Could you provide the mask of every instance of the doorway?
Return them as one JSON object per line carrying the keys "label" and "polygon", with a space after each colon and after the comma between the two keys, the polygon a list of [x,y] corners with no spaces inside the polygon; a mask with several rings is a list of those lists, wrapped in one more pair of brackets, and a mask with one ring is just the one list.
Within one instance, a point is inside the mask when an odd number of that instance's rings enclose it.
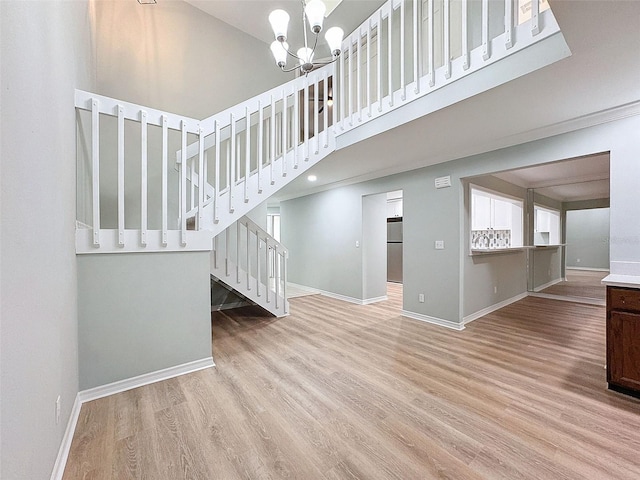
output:
{"label": "doorway", "polygon": [[384,300],[388,300],[398,304],[398,309],[402,309],[403,253],[403,208],[402,190],[363,196],[362,213],[362,249],[363,271],[363,303],[371,303]]}

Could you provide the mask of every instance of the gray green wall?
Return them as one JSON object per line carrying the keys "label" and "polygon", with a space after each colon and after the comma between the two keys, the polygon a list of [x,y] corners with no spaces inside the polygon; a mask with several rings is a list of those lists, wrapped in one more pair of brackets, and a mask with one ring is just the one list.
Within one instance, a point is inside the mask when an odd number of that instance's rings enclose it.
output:
{"label": "gray green wall", "polygon": [[387,264],[387,217],[386,213],[387,201],[386,194],[381,194],[364,196],[362,200],[363,204],[362,239],[361,243],[363,263],[363,300],[371,300],[386,296]]}
{"label": "gray green wall", "polygon": [[[524,205],[523,212],[526,212],[527,191],[523,188],[491,176],[474,177],[463,182],[464,208],[462,219],[464,226],[462,230],[463,244],[462,260],[463,266],[463,316],[467,316],[494,304],[510,299],[527,291],[527,271],[526,266],[527,252],[523,250],[506,253],[492,254],[470,255],[470,221],[470,198],[468,184],[471,183],[504,194],[521,199]],[[528,232],[526,228],[523,232],[523,239],[527,238]]]}
{"label": "gray green wall", "polygon": [[209,252],[192,252],[188,253],[140,253],[78,256],[78,298],[79,374],[81,391],[87,389],[212,356],[210,309]]}
{"label": "gray green wall", "polygon": [[609,269],[609,219],[610,213],[609,208],[597,208],[599,209],[571,210],[566,212],[566,232],[567,254],[566,267]]}
{"label": "gray green wall", "polygon": [[[0,478],[8,480],[42,480],[50,477],[60,445],[78,390],[77,279],[74,230],[75,226],[75,146],[74,88],[95,89],[94,54],[91,33],[90,4],[78,1],[20,1],[2,0],[0,4],[0,56],[2,60],[0,98],[1,114],[0,261],[0,353]],[[55,403],[59,395],[61,400],[60,422],[56,424]]]}
{"label": "gray green wall", "polygon": [[[405,173],[334,189],[283,202],[281,206],[283,242],[290,250],[290,281],[360,299],[364,298],[362,286],[363,271],[362,258],[354,245],[362,233],[362,196],[400,189],[404,190],[404,310],[459,323],[463,317],[507,299],[526,289],[526,278],[520,274],[524,268],[524,255],[493,255],[485,260],[475,261],[468,256],[464,209],[464,190],[460,179],[602,152],[611,151],[611,271],[640,273],[640,223],[627,221],[636,216],[635,207],[640,199],[640,192],[630,178],[640,178],[640,144],[634,140],[640,124],[640,117],[634,116],[625,119],[420,169]],[[439,190],[434,189],[434,178],[451,174],[453,187]],[[487,278],[498,285],[498,296],[484,291]],[[434,240],[445,240],[445,250],[434,250]],[[425,293],[425,303],[418,303],[418,293]],[[545,262],[558,262],[557,258],[546,258]]]}

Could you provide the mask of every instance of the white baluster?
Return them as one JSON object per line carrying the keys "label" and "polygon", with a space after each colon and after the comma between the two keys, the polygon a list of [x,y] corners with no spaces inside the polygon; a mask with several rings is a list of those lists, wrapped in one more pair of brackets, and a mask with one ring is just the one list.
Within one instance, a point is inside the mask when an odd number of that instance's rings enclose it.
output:
{"label": "white baluster", "polygon": [[340,109],[340,119],[341,129],[344,130],[345,128],[344,121],[345,123],[345,106],[344,101],[345,97],[344,78],[345,80],[344,57],[345,57],[344,52],[344,47],[343,52],[340,56],[340,87],[339,91]]}
{"label": "white baluster", "polygon": [[[203,207],[205,199],[205,187],[206,183],[204,153],[204,143],[203,132],[200,124],[197,125],[198,139],[198,181],[198,206],[195,229],[200,230],[202,229],[203,213]],[[193,176],[192,178],[192,184],[193,182]]]}
{"label": "white baluster", "polygon": [[282,95],[283,100],[282,123],[281,131],[282,171],[282,176],[286,178],[287,172],[287,167],[288,157],[287,153],[288,147],[288,107],[287,103],[288,99],[288,95],[283,88]]}
{"label": "white baluster", "polygon": [[273,248],[274,256],[274,266],[275,296],[275,307],[277,311],[279,304],[280,280],[279,273],[279,259],[278,248],[276,244]]}
{"label": "white baluster", "polygon": [[348,99],[348,109],[349,125],[353,127],[353,86],[353,67],[352,63],[353,51],[353,40],[351,36],[349,38],[349,60],[348,65],[349,69]]}
{"label": "white baluster", "polygon": [[284,313],[287,314],[289,313],[288,309],[287,298],[287,267],[288,269],[287,263],[288,253],[286,250],[283,254],[283,269],[282,273],[283,289],[283,301]]}
{"label": "white baluster", "polygon": [[323,103],[323,116],[324,144],[324,148],[328,148],[328,137],[329,133],[328,118],[328,112],[329,108],[328,101],[328,74],[327,69],[324,70],[323,83],[324,90],[323,95],[324,100]]}
{"label": "white baluster", "polygon": [[227,169],[229,181],[228,185],[229,187],[229,213],[233,213],[235,210],[235,203],[234,199],[236,178],[236,123],[234,115],[230,113],[230,140],[229,155],[227,156],[229,164],[228,163]]}
{"label": "white baluster", "polygon": [[[468,17],[468,0],[461,0],[462,2],[461,9],[462,7],[462,46],[463,68],[465,70],[469,69],[470,64],[469,55],[468,25],[469,20]],[[508,2],[514,0],[505,0]]]}
{"label": "white baluster", "polygon": [[443,9],[444,7],[444,47],[443,58],[445,69],[445,78],[448,79],[451,77],[451,73],[450,34],[450,0],[444,0]]}
{"label": "white baluster", "polygon": [[260,271],[260,238],[258,232],[256,232],[256,293],[257,297],[261,297],[260,288],[260,276],[261,278]]}
{"label": "white baluster", "polygon": [[248,106],[246,106],[245,113],[246,122],[245,135],[245,165],[244,188],[244,201],[245,203],[249,202],[249,189],[248,189],[250,173],[250,111]]}
{"label": "white baluster", "polygon": [[240,258],[241,236],[241,222],[237,220],[236,225],[236,254],[235,258],[236,268],[236,283],[239,284],[241,283],[240,276]]}
{"label": "white baluster", "polygon": [[299,167],[298,161],[299,153],[299,132],[300,128],[299,113],[300,115],[299,106],[299,92],[298,87],[295,87],[294,94],[294,129],[292,142],[293,146],[294,160],[294,164],[293,168],[296,169]]}
{"label": "white baluster", "polygon": [[406,61],[405,50],[405,0],[400,0],[400,67],[400,82],[402,90],[401,97],[402,101],[406,101],[406,96],[405,59]]}
{"label": "white baluster", "polygon": [[308,78],[309,77],[305,76],[304,81],[304,103],[303,107],[304,123],[304,143],[303,147],[304,155],[304,160],[307,161],[309,160],[309,128],[310,130],[309,121],[309,85]]}
{"label": "white baluster", "polygon": [[125,224],[125,181],[124,134],[124,107],[118,105],[118,112],[117,122],[118,136],[117,158],[118,182],[118,196],[117,200],[118,212],[118,246],[122,247],[124,246]]}
{"label": "white baluster", "polygon": [[539,0],[531,0],[531,28],[532,36],[538,35],[540,31],[539,20],[539,15],[540,11],[539,6]]}
{"label": "white baluster", "polygon": [[[515,0],[505,0],[505,41],[507,50],[513,46],[513,27],[514,23],[513,12],[513,5]],[[463,0],[465,1],[465,7],[467,0]]]}
{"label": "white baluster", "polygon": [[215,223],[219,222],[219,205],[218,203],[220,187],[220,156],[221,136],[221,132],[220,125],[216,119],[214,122],[215,148],[215,163],[214,170],[215,168],[214,193],[214,221]]}
{"label": "white baluster", "polygon": [[362,62],[361,58],[362,42],[361,34],[359,28],[356,37],[357,41],[356,45],[357,51],[357,59],[356,73],[357,71],[356,80],[357,81],[356,88],[356,107],[358,114],[358,121],[362,123],[362,85],[361,72]]}
{"label": "white baluster", "polygon": [[435,84],[435,73],[434,50],[435,37],[434,28],[434,0],[428,0],[428,18],[429,40],[428,57],[429,79],[429,84],[432,88]]}
{"label": "white baluster", "polygon": [[181,195],[180,198],[180,217],[181,245],[186,245],[186,183],[187,157],[187,126],[185,120],[181,120],[181,153],[180,176]]}
{"label": "white baluster", "polygon": [[482,44],[483,60],[489,60],[491,53],[489,47],[489,11],[488,13],[489,5],[489,0],[482,0]]}
{"label": "white baluster", "polygon": [[393,85],[393,71],[392,44],[393,30],[392,26],[393,8],[393,0],[389,2],[388,27],[388,79],[389,101],[389,106],[393,107],[394,94]]}
{"label": "white baluster", "polygon": [[377,91],[378,111],[382,113],[382,61],[381,57],[382,29],[382,11],[381,9],[378,10],[377,27],[377,41],[376,39],[377,47]]}
{"label": "white baluster", "polygon": [[261,194],[263,190],[262,185],[263,156],[264,126],[264,116],[263,107],[260,100],[258,103],[258,133],[257,137],[258,151],[257,156],[258,178],[258,193]]}
{"label": "white baluster", "polygon": [[415,93],[417,96],[420,91],[420,65],[421,57],[420,53],[419,32],[419,0],[413,0],[413,63],[414,71]]}
{"label": "white baluster", "polygon": [[319,137],[318,139],[319,131],[319,80],[318,82],[319,77],[316,73],[314,76],[314,123],[314,130],[315,152],[316,156],[319,151]]}
{"label": "white baluster", "polygon": [[168,193],[167,189],[168,179],[168,120],[166,115],[162,115],[162,208],[161,206],[162,214],[162,235],[161,233],[163,247],[167,245],[168,227]]}
{"label": "white baluster", "polygon": [[94,246],[100,246],[100,187],[99,172],[100,168],[99,151],[99,101],[92,98],[92,108],[91,112],[92,116],[92,226],[93,230],[92,234]]}
{"label": "white baluster", "polygon": [[366,62],[367,67],[366,70],[366,81],[367,113],[368,117],[372,117],[371,106],[371,58],[371,24],[370,20],[367,21],[366,40],[366,51],[367,55]]}
{"label": "white baluster", "polygon": [[249,224],[247,221],[246,226],[246,274],[247,290],[251,291],[250,278],[250,269],[251,271],[250,262],[250,231]]}
{"label": "white baluster", "polygon": [[143,110],[141,113],[141,223],[140,242],[141,246],[146,246],[147,242],[148,215],[147,212],[148,208],[147,201],[147,169],[148,151],[147,147],[148,143],[147,126],[147,112]]}
{"label": "white baluster", "polygon": [[228,227],[225,231],[225,273],[226,277],[229,277],[231,273],[230,272],[230,260],[229,256],[230,254],[230,228],[232,227]]}
{"label": "white baluster", "polygon": [[270,184],[273,185],[275,184],[275,167],[276,151],[275,147],[276,139],[275,133],[276,125],[275,120],[276,116],[275,107],[275,100],[274,95],[271,95],[271,105],[270,128],[270,147],[271,157],[270,180]]}

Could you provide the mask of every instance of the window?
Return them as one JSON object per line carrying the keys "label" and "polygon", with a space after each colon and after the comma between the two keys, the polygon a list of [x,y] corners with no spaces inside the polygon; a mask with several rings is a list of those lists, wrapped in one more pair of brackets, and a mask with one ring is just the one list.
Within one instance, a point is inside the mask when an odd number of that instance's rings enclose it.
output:
{"label": "window", "polygon": [[544,207],[538,205],[534,205],[534,245],[556,245],[560,244],[560,212],[556,210]]}
{"label": "window", "polygon": [[471,249],[499,249],[523,246],[523,200],[479,187],[470,185],[471,207]]}

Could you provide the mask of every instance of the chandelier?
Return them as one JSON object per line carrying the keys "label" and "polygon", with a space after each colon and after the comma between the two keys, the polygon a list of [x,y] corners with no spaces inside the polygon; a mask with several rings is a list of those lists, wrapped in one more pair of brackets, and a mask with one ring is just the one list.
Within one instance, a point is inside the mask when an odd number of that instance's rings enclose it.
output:
{"label": "chandelier", "polygon": [[[304,45],[295,54],[290,51],[287,42],[287,29],[290,17],[286,11],[279,9],[273,11],[269,16],[269,21],[274,32],[275,40],[271,45],[271,49],[278,67],[284,72],[290,72],[298,68],[306,75],[316,67],[329,64],[335,61],[341,53],[341,45],[344,33],[342,29],[338,27],[329,28],[325,34],[325,39],[330,49],[332,58],[328,61],[314,62],[313,58],[318,42],[318,36],[321,31],[326,8],[325,4],[320,0],[312,0],[308,2],[301,0],[302,6],[302,18],[304,38]],[[299,61],[299,65],[286,70],[286,63],[288,55]],[[309,48],[306,26],[307,21],[311,31],[315,37],[313,41],[313,47]]]}

